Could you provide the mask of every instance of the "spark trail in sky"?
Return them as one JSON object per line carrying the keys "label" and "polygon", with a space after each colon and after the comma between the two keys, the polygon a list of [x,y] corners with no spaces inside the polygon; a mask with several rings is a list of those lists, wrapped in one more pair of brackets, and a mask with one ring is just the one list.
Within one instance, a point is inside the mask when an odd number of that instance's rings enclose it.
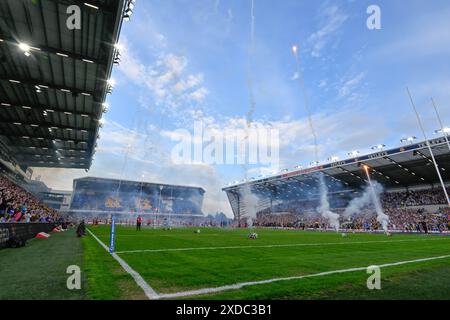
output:
{"label": "spark trail in sky", "polygon": [[[292,51],[295,57],[297,70],[297,77],[303,97],[305,110],[306,110],[308,119],[308,123],[313,137],[314,145],[315,165],[319,164],[319,159],[318,142],[316,130],[313,122],[311,108],[309,102],[309,98],[305,88],[304,79],[303,75],[298,51],[298,48],[295,44],[292,48]],[[328,198],[328,190],[323,173],[319,173],[320,206],[317,209],[321,215],[329,221],[330,226],[339,231],[339,215],[335,213],[330,210],[330,206]]]}

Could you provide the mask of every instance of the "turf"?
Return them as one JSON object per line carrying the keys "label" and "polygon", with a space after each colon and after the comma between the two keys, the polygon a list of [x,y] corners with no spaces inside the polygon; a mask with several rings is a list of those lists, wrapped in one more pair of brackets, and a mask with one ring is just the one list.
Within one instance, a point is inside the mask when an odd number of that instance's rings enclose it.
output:
{"label": "turf", "polygon": [[[116,248],[119,255],[159,293],[168,293],[233,284],[239,282],[263,280],[280,277],[295,276],[327,271],[409,260],[450,254],[450,237],[414,235],[395,235],[389,238],[383,235],[351,234],[345,237],[335,233],[321,233],[280,230],[257,230],[260,239],[248,240],[248,230],[202,229],[200,234],[195,234],[193,229],[156,230],[147,228],[138,233],[133,228],[117,227]],[[72,230],[66,233],[55,234],[48,240],[31,240],[25,248],[0,250],[0,299],[62,299],[66,300],[81,299],[105,300],[116,299],[146,299],[145,295],[132,278],[90,235],[79,240]],[[245,287],[241,289],[200,296],[186,297],[186,299],[450,299],[450,259],[415,263],[382,269],[382,290],[368,290],[366,286],[367,275],[365,271],[352,272]],[[66,270],[69,265],[79,265],[82,270],[82,290],[69,291],[66,286],[67,275]],[[105,243],[109,242],[109,227],[89,227]],[[144,252],[126,252],[136,250],[160,250]],[[183,248],[188,249],[184,251],[170,250]],[[216,247],[232,247],[220,249]]]}
{"label": "turf", "polygon": [[84,261],[83,270],[86,276],[87,282],[87,294],[86,298],[92,300],[118,300],[135,299],[142,300],[147,298],[142,290],[137,286],[131,276],[124,271],[121,267],[98,243],[94,238],[90,236],[83,237]]}
{"label": "turf", "polygon": [[[282,277],[296,276],[340,269],[344,269],[438,256],[450,254],[450,237],[414,235],[394,235],[390,237],[378,234],[351,234],[345,237],[335,233],[320,233],[280,230],[257,230],[260,237],[256,240],[248,240],[248,230],[201,229],[201,234],[195,234],[193,229],[177,229],[168,231],[148,229],[137,232],[133,228],[117,227],[116,252],[159,293],[167,293]],[[387,268],[382,270],[382,291],[371,291],[367,289],[366,282],[368,275],[364,272],[357,272],[266,284],[194,298],[219,299],[450,299],[450,259],[445,259]],[[238,248],[207,250],[132,252],[126,251],[189,248],[201,248],[247,246],[269,246],[272,245],[289,245],[284,247]],[[109,240],[109,229],[105,227],[90,228],[106,244]],[[301,244],[301,246],[288,246],[292,244]],[[102,255],[108,255],[104,249]]]}
{"label": "turf", "polygon": [[[145,299],[146,297],[142,291],[135,283],[131,276],[122,269],[109,254],[104,251],[91,236],[81,239],[76,237],[74,229],[67,232],[54,234],[47,240],[34,239],[30,240],[25,248],[0,250],[0,300],[111,300],[134,299]],[[67,290],[66,280],[70,275],[66,273],[67,267],[74,264],[81,268],[81,290]]]}
{"label": "turf", "polygon": [[39,239],[33,239],[28,242],[26,247],[15,249],[6,249],[0,250],[0,300],[78,300],[86,298],[86,291],[84,274],[82,273],[82,282],[81,290],[71,290],[67,289],[66,281],[69,276],[66,272],[68,266],[75,265],[83,268],[83,252],[81,242],[76,236],[74,231],[69,231],[64,233],[53,234],[50,238],[45,240]]}

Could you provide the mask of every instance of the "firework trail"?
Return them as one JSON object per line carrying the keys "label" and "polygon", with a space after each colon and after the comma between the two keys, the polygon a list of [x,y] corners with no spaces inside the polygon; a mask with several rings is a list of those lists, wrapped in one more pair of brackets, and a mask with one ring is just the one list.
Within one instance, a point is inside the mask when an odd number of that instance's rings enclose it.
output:
{"label": "firework trail", "polygon": [[318,149],[318,143],[317,134],[314,126],[313,123],[311,110],[309,102],[309,98],[307,94],[304,82],[303,72],[302,74],[300,59],[298,53],[298,47],[293,45],[292,50],[296,60],[297,74],[304,101],[304,105],[307,112],[309,126],[313,137],[314,142],[315,154],[315,160],[317,164],[319,162]]}
{"label": "firework trail", "polygon": [[[297,46],[293,46],[292,51],[294,55],[296,60],[297,74],[304,101],[304,105],[307,112],[308,121],[312,136],[313,136],[314,147],[315,161],[315,165],[319,164],[318,143],[317,134],[314,125],[310,106],[309,102],[309,98],[306,91],[303,74],[301,68],[300,60]],[[321,171],[318,175],[319,188],[320,196],[320,205],[317,209],[323,217],[329,221],[331,227],[337,231],[339,231],[339,215],[335,213],[330,210],[330,206],[328,198],[328,188],[325,179],[324,175]]]}
{"label": "firework trail", "polygon": [[[244,164],[242,167],[244,171],[246,181],[248,177],[248,169],[246,155],[245,155],[246,145],[249,140],[249,131],[251,128],[253,121],[253,117],[256,109],[256,105],[252,73],[252,69],[255,43],[255,16],[254,12],[255,8],[254,0],[251,0],[251,12],[250,16],[251,20],[250,43],[248,51],[247,72],[246,71],[247,85],[249,93],[249,109],[246,115],[246,124],[245,137],[240,144],[240,151],[245,157]],[[256,208],[258,200],[257,196],[252,194],[249,186],[246,185],[243,196],[243,200],[249,209],[247,215],[247,223],[249,228],[253,226],[253,221],[256,217]]]}
{"label": "firework trail", "polygon": [[248,111],[246,116],[247,122],[247,126],[249,129],[253,121],[253,116],[255,112],[256,108],[256,104],[254,94],[254,90],[252,74],[252,61],[254,53],[255,41],[255,18],[254,11],[255,7],[254,4],[254,0],[251,0],[251,27],[250,44],[248,57],[247,84],[249,92],[250,107]]}
{"label": "firework trail", "polygon": [[[253,122],[253,118],[256,108],[256,103],[254,95],[254,90],[252,74],[252,64],[254,52],[255,34],[255,18],[254,11],[255,7],[254,4],[254,0],[251,0],[251,15],[250,13],[251,22],[250,29],[251,27],[250,38],[250,42],[248,52],[247,71],[246,69],[247,86],[249,93],[249,109],[246,114],[246,133],[245,138],[241,141],[240,146],[240,152],[243,153],[245,152],[245,146],[249,138],[249,130]],[[247,179],[247,166],[245,165],[243,167],[244,171]]]}

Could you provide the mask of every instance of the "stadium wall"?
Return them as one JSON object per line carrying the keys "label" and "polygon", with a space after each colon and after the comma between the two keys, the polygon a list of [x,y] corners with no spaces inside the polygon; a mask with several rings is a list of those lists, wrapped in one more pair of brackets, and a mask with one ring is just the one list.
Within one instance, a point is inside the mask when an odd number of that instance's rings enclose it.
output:
{"label": "stadium wall", "polygon": [[48,233],[52,231],[55,226],[54,224],[40,223],[28,223],[24,224],[18,223],[2,223],[0,226],[0,249],[6,248],[10,245],[12,241],[16,242],[20,240],[21,241],[26,241],[35,237],[38,233],[43,232]]}

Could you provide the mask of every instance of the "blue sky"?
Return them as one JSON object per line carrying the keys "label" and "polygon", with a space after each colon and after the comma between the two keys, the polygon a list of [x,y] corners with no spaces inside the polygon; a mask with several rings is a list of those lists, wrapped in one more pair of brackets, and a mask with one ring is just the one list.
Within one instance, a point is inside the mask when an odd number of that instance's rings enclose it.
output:
{"label": "blue sky", "polygon": [[[429,101],[432,96],[437,102],[445,123],[450,126],[450,4],[447,0],[419,1],[390,0],[386,1],[344,1],[254,0],[254,50],[250,51],[251,43],[251,0],[140,0],[131,21],[124,23],[120,41],[123,62],[112,72],[117,85],[108,100],[111,107],[105,118],[95,162],[90,172],[70,170],[40,169],[36,171],[51,187],[70,190],[73,178],[89,175],[201,186],[207,190],[204,211],[210,213],[219,210],[231,213],[225,194],[220,189],[232,181],[269,172],[270,168],[254,166],[197,164],[193,165],[177,165],[171,162],[170,153],[176,143],[171,138],[178,128],[192,132],[195,119],[219,131],[245,127],[246,115],[250,108],[248,77],[252,79],[252,89],[255,102],[254,122],[280,131],[280,168],[291,168],[299,164],[308,165],[313,159],[313,142],[296,73],[297,65],[291,50],[293,45],[298,45],[302,72],[318,137],[320,160],[324,161],[333,154],[345,158],[349,151],[369,152],[371,146],[382,143],[392,147],[398,146],[400,138],[412,135],[421,136],[406,93],[406,86],[410,87],[429,134],[439,127]],[[373,3],[381,8],[382,30],[368,30],[366,8]]]}

